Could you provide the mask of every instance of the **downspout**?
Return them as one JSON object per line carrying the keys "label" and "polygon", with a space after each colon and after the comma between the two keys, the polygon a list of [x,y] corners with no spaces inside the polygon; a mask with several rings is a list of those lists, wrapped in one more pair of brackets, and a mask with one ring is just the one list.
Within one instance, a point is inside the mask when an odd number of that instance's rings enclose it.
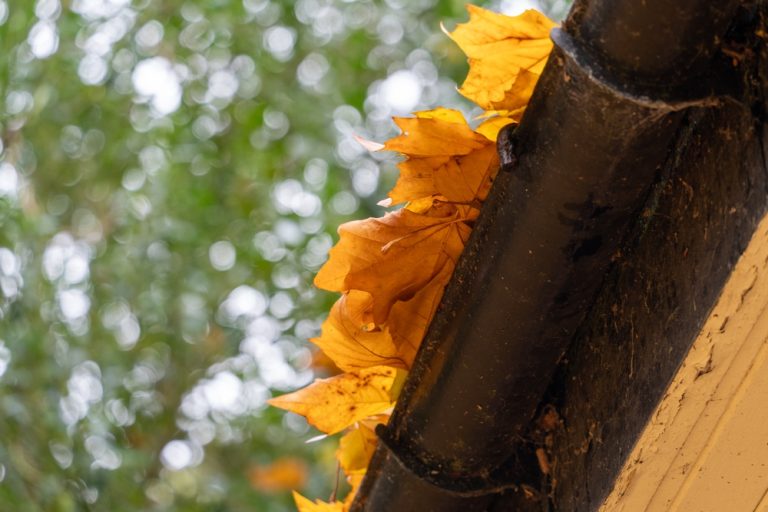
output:
{"label": "downspout", "polygon": [[500,148],[502,161],[511,163],[501,170],[421,348],[389,424],[378,431],[381,441],[352,509],[356,511],[419,511],[484,510],[497,492],[535,483],[531,475],[536,463],[524,439],[558,363],[595,299],[604,275],[619,253],[627,228],[636,221],[678,129],[684,109],[717,105],[728,84],[713,71],[721,65],[719,47],[740,1],[679,0],[577,0],[563,28],[552,31],[555,48],[520,127],[508,137],[513,144]]}

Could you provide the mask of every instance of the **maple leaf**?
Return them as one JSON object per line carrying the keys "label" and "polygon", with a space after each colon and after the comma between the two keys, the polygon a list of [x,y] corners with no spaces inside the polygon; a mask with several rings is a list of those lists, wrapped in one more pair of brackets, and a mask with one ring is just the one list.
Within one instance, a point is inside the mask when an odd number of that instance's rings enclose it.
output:
{"label": "maple leaf", "polygon": [[418,343],[414,346],[409,344],[397,345],[389,330],[377,327],[369,320],[363,320],[362,316],[371,316],[372,298],[369,293],[355,290],[351,290],[342,295],[332,308],[328,317],[323,324],[320,337],[310,339],[342,370],[347,371],[379,365],[385,365],[398,368],[408,369],[415,354]]}
{"label": "maple leaf", "polygon": [[459,46],[468,57],[470,68],[468,75],[459,92],[486,110],[494,111],[518,121],[528,102],[553,46],[549,34],[555,23],[537,11],[528,10],[518,16],[510,17],[471,5],[466,5],[471,17],[467,23],[459,24],[455,30],[448,34]]}
{"label": "maple leaf", "polygon": [[384,323],[395,302],[411,299],[447,265],[453,267],[467,240],[471,230],[465,221],[474,219],[478,213],[468,208],[458,208],[451,205],[441,205],[433,208],[425,215],[403,209],[389,213],[381,218],[374,218],[346,223],[339,227],[340,240],[330,252],[329,259],[316,275],[314,283],[317,287],[331,291],[344,292],[354,290],[366,291],[373,297],[372,316],[373,322],[378,325]]}
{"label": "maple leaf", "polygon": [[460,155],[467,154],[488,144],[487,139],[470,128],[459,111],[443,108],[433,110],[416,112],[414,117],[397,117],[393,120],[403,133],[391,139],[384,144],[385,149],[416,156],[431,156]]}
{"label": "maple leaf", "polygon": [[318,379],[310,385],[297,391],[274,398],[268,401],[271,405],[305,416],[308,422],[320,430],[328,434],[340,432],[352,424],[369,416],[381,413],[394,406],[397,397],[402,387],[406,374],[404,370],[383,366],[378,366],[350,372],[326,379]]}
{"label": "maple leaf", "polygon": [[387,422],[389,415],[381,415],[356,423],[341,439],[336,454],[337,459],[344,472],[348,477],[354,475],[364,475],[367,469],[370,460],[377,446],[378,440],[374,430],[376,425]]}
{"label": "maple leaf", "polygon": [[347,481],[350,485],[351,489],[347,495],[343,503],[345,511],[349,510],[360,487],[364,478],[365,474],[356,474],[347,477]]}
{"label": "maple leaf", "polygon": [[488,118],[476,128],[476,132],[480,133],[489,139],[495,142],[499,132],[503,127],[516,122],[515,120],[510,117],[499,115]]}
{"label": "maple leaf", "polygon": [[299,512],[344,512],[348,507],[342,502],[335,501],[330,503],[327,503],[320,500],[313,502],[295,491],[293,493],[293,497]]}
{"label": "maple leaf", "polygon": [[[394,118],[404,133],[386,142],[382,149],[397,151],[405,155],[407,160],[399,164],[400,176],[393,190],[388,194],[389,199],[379,204],[384,206],[409,202],[408,209],[418,213],[428,210],[436,197],[444,201],[458,203],[472,203],[476,206],[486,197],[492,176],[498,167],[493,140],[471,129],[461,113],[455,110],[440,108],[434,110],[417,112],[413,118]],[[434,134],[439,134],[439,139],[434,139]]]}
{"label": "maple leaf", "polygon": [[411,299],[395,303],[383,325],[372,324],[371,317],[372,298],[369,293],[354,290],[344,293],[332,308],[329,316],[322,326],[321,336],[311,340],[341,369],[347,371],[378,365],[385,365],[405,369],[409,369],[453,271],[453,264],[444,266],[442,271]]}

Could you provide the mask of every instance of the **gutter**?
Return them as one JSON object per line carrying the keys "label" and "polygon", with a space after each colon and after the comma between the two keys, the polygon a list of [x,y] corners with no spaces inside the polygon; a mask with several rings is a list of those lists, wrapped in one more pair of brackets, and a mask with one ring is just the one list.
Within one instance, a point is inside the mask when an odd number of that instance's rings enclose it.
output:
{"label": "gutter", "polygon": [[555,48],[521,124],[500,148],[504,168],[498,176],[415,361],[389,424],[377,431],[381,441],[353,505],[352,511],[431,510],[444,512],[486,510],[502,496],[514,496],[519,510],[526,508],[526,496],[547,494],[548,468],[534,435],[535,421],[561,372],[558,368],[630,240],[645,228],[644,215],[692,110],[714,109],[738,94],[738,78],[719,50],[741,1],[712,2],[705,0],[577,0],[563,28],[552,31]]}

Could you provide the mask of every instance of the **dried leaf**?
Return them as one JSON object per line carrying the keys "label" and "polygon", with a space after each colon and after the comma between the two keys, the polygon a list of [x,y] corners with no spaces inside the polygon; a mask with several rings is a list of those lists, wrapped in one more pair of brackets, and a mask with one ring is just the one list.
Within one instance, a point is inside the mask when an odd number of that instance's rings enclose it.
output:
{"label": "dried leaf", "polygon": [[295,491],[293,493],[293,497],[299,512],[344,512],[348,507],[342,502],[334,501],[336,502],[328,503],[324,502],[318,499],[314,502],[311,501]]}
{"label": "dried leaf", "polygon": [[416,353],[453,271],[453,265],[446,265],[441,272],[410,300],[395,303],[385,323],[379,326],[372,322],[372,298],[369,293],[353,290],[345,293],[332,308],[329,317],[323,325],[321,337],[310,340],[320,347],[337,366],[346,371],[378,365],[385,365],[409,370]]}
{"label": "dried leaf", "polygon": [[372,305],[372,298],[369,293],[355,290],[347,292],[334,304],[328,317],[322,326],[321,335],[311,340],[341,369],[347,371],[379,365],[384,365],[404,369],[408,369],[416,351],[416,347],[405,344],[398,346],[390,333],[387,329],[378,328],[370,321],[361,320],[362,312],[369,316]]}
{"label": "dried leaf", "polygon": [[512,118],[499,115],[499,116],[490,117],[480,124],[476,129],[477,132],[482,134],[490,140],[496,141],[499,132],[503,127],[515,122]]}
{"label": "dried leaf", "polygon": [[[441,108],[430,111],[418,112],[415,118],[395,118],[396,122],[406,133],[387,142],[383,148],[400,152],[408,158],[399,164],[400,176],[394,188],[390,193],[387,205],[408,202],[407,209],[419,213],[427,211],[436,200],[477,205],[484,199],[498,165],[493,140],[470,129],[462,114],[454,110]],[[451,136],[440,141],[426,139],[425,133],[432,133],[437,129]]]}
{"label": "dried leaf", "polygon": [[376,421],[366,421],[360,422],[355,425],[341,438],[336,456],[342,469],[347,476],[358,475],[364,475],[367,469],[370,460],[376,448],[378,440],[374,430],[375,426],[386,421],[389,416],[382,416]]}
{"label": "dried leaf", "polygon": [[403,133],[385,142],[384,149],[409,155],[427,157],[432,156],[463,155],[485,146],[489,143],[483,136],[476,133],[471,129],[460,112],[449,109],[442,108],[429,111],[416,112],[414,117],[397,117],[393,119]]}
{"label": "dried leaf", "polygon": [[388,214],[381,218],[374,218],[346,223],[339,227],[340,241],[331,251],[329,259],[316,276],[315,285],[325,290],[343,292],[351,290],[367,291],[373,298],[372,319],[378,326],[385,322],[390,310],[397,301],[406,301],[412,298],[447,265],[454,265],[471,231],[465,221],[476,217],[477,212],[448,205],[431,209],[428,216],[402,209]]}
{"label": "dried leaf", "polygon": [[355,475],[347,476],[347,481],[351,487],[351,489],[347,495],[343,503],[344,505],[344,511],[349,510],[360,487],[364,478],[365,474],[359,474]]}
{"label": "dried leaf", "polygon": [[382,413],[394,405],[406,375],[406,371],[384,366],[379,366],[354,371],[326,379],[318,379],[312,384],[300,390],[269,400],[271,405],[294,412],[306,417],[308,422],[320,430],[328,434],[340,432],[352,424],[369,416]]}
{"label": "dried leaf", "polygon": [[528,102],[553,46],[549,34],[555,23],[537,11],[529,10],[518,16],[510,17],[467,4],[470,17],[469,22],[460,25],[449,35],[467,55],[470,65],[468,76],[459,91],[465,96],[486,110],[504,111],[516,120]]}

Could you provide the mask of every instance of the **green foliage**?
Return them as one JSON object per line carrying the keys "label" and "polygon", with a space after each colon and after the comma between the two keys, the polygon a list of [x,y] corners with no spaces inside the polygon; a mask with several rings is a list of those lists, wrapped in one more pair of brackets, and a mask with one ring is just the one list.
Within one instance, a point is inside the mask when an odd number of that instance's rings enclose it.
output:
{"label": "green foliage", "polygon": [[380,141],[394,133],[389,116],[456,102],[454,77],[464,75],[465,63],[457,48],[438,31],[438,21],[464,17],[462,3],[453,1],[235,0],[41,0],[33,1],[0,0],[0,333],[0,501],[7,510],[59,512],[83,510],[290,511],[288,492],[269,493],[249,480],[252,470],[287,454],[311,461],[306,495],[327,495],[335,466],[331,447],[303,442],[312,435],[303,419],[264,406],[272,391],[297,388],[313,378],[312,354],[305,340],[315,334],[333,299],[311,288],[311,277],[325,259],[339,223],[371,214],[394,175],[387,157],[367,155],[352,139],[353,134]]}

